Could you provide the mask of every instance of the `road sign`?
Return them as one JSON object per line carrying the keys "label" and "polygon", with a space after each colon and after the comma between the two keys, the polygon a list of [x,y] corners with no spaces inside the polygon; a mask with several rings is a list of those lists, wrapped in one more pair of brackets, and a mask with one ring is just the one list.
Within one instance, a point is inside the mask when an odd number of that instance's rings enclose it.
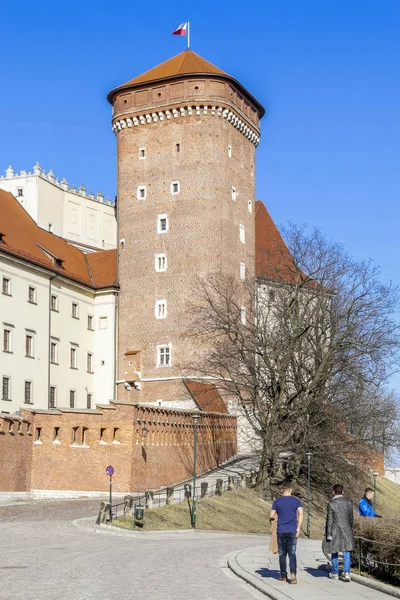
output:
{"label": "road sign", "polygon": [[114,470],[113,466],[109,465],[110,466],[107,466],[106,470],[106,474],[110,476],[110,477],[114,474]]}

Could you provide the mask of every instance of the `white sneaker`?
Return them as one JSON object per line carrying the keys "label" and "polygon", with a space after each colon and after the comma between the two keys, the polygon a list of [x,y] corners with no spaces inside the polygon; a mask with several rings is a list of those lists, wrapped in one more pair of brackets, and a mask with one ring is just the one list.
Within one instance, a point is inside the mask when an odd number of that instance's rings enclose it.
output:
{"label": "white sneaker", "polygon": [[337,574],[329,573],[329,578],[335,580],[339,580],[339,575]]}
{"label": "white sneaker", "polygon": [[346,582],[351,582],[351,580],[350,573],[345,573],[343,579]]}

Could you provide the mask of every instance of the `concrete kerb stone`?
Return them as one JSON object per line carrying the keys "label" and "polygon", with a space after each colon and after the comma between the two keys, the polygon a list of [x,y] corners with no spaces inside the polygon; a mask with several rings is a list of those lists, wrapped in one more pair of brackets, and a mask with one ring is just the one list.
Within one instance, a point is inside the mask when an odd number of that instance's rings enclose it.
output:
{"label": "concrete kerb stone", "polygon": [[[351,576],[352,581],[375,590],[400,599],[400,589],[396,589],[396,588],[385,583],[356,574],[352,573]],[[331,569],[327,564],[319,565],[319,569],[330,573]]]}
{"label": "concrete kerb stone", "polygon": [[288,600],[288,596],[286,594],[278,592],[266,583],[262,581],[254,575],[242,568],[238,561],[238,557],[243,551],[236,552],[236,551],[228,555],[227,560],[227,564],[233,573],[262,593],[273,600]]}

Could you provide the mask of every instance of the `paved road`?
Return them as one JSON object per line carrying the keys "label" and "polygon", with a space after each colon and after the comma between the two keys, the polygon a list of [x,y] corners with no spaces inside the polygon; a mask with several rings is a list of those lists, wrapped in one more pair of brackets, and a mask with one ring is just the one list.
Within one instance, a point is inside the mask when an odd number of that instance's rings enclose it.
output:
{"label": "paved road", "polygon": [[81,500],[77,501],[39,502],[0,508],[0,536],[2,550],[0,556],[0,600],[117,600],[126,599],[177,600],[248,600],[265,597],[237,578],[226,567],[226,556],[233,551],[262,543],[265,537],[193,532],[182,534],[163,534],[142,539],[112,536],[97,533],[91,528],[74,526],[70,520],[96,514],[98,501]]}

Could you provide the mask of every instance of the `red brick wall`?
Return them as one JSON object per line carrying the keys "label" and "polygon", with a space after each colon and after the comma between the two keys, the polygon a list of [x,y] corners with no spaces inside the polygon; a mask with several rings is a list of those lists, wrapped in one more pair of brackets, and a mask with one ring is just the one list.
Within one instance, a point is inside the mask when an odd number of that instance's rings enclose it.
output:
{"label": "red brick wall", "polygon": [[0,416],[0,492],[23,492],[30,491],[31,487],[32,432],[30,422],[16,417],[6,417]]}

